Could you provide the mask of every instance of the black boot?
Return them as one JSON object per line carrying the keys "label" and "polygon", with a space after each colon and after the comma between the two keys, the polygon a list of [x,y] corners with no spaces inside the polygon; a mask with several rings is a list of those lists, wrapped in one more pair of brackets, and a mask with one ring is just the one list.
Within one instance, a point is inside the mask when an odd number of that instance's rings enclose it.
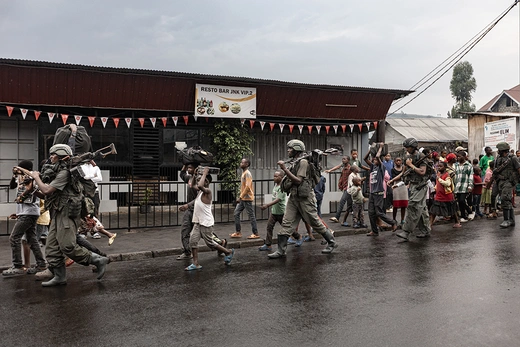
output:
{"label": "black boot", "polygon": [[506,228],[511,226],[511,223],[509,215],[511,210],[507,209],[504,209],[503,212],[503,218],[504,220],[500,225],[501,228]]}
{"label": "black boot", "polygon": [[326,248],[322,250],[322,254],[323,253],[327,254],[332,253],[333,250],[338,247],[338,245],[335,240],[332,234],[328,228],[325,233],[322,235],[325,240],[326,240],[328,245],[327,246]]}
{"label": "black boot", "polygon": [[56,286],[61,285],[65,285],[67,284],[66,279],[66,269],[65,265],[62,266],[53,268],[52,271],[54,275],[54,277],[50,280],[46,282],[42,282],[42,286],[45,287]]}
{"label": "black boot", "polygon": [[97,268],[97,274],[98,272],[97,280],[101,279],[104,275],[106,268],[106,266],[109,262],[109,258],[101,256],[95,253],[91,253],[91,255],[90,264],[95,265]]}
{"label": "black boot", "polygon": [[270,259],[274,259],[278,258],[285,257],[287,246],[287,242],[289,237],[285,235],[278,235],[277,240],[278,238],[278,248],[276,252],[267,255]]}

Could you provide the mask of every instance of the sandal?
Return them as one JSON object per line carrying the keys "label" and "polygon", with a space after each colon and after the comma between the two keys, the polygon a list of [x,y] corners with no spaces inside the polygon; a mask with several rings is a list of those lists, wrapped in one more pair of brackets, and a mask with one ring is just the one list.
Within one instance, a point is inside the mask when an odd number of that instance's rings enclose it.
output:
{"label": "sandal", "polygon": [[114,233],[112,237],[109,238],[108,245],[111,246],[115,239],[117,235],[117,233]]}
{"label": "sandal", "polygon": [[255,234],[251,234],[251,235],[246,238],[249,239],[256,239],[260,238],[260,236]]}
{"label": "sandal", "polygon": [[304,242],[308,242],[315,241],[315,239],[313,236],[312,238],[309,236],[305,236],[303,240]]}
{"label": "sandal", "polygon": [[65,266],[68,267],[70,267],[73,263],[74,265],[74,260],[73,260],[69,258],[67,258],[65,262]]}
{"label": "sandal", "polygon": [[454,223],[453,228],[460,228],[463,226],[459,223],[455,224]]}
{"label": "sandal", "polygon": [[233,238],[241,238],[242,236],[242,234],[238,232],[236,232],[229,235]]}
{"label": "sandal", "polygon": [[196,265],[192,263],[193,264],[190,264],[187,268],[186,266],[185,271],[188,271],[199,270],[203,267],[200,265]]}

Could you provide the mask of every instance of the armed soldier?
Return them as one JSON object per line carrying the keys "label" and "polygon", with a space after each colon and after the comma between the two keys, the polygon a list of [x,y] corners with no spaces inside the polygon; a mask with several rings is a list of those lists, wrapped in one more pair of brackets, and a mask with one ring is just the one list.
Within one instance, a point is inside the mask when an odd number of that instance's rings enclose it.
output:
{"label": "armed soldier", "polygon": [[494,181],[496,182],[499,194],[500,194],[504,220],[500,225],[501,228],[506,228],[511,226],[515,226],[514,212],[512,202],[512,193],[515,186],[518,181],[518,175],[520,175],[520,163],[517,158],[517,157],[510,153],[510,147],[508,143],[504,142],[501,142],[496,145],[498,152],[498,157],[495,162],[492,179],[487,184],[488,189],[491,187]]}
{"label": "armed soldier", "polygon": [[286,176],[282,179],[281,187],[284,192],[290,193],[287,203],[285,212],[282,222],[282,228],[278,233],[278,250],[268,255],[271,259],[284,257],[286,253],[288,239],[296,229],[302,219],[312,227],[314,231],[322,235],[328,244],[326,248],[322,250],[322,253],[330,253],[338,246],[331,232],[322,222],[318,216],[313,180],[311,176],[311,164],[305,157],[305,146],[303,142],[299,140],[294,139],[287,142],[288,154],[291,159],[288,164],[282,160],[277,163]]}
{"label": "armed soldier", "polygon": [[45,204],[51,215],[51,222],[46,247],[46,257],[54,277],[50,280],[42,283],[43,287],[62,285],[66,284],[65,256],[84,266],[93,265],[97,266],[98,280],[103,277],[109,259],[89,251],[76,243],[76,231],[79,227],[83,195],[83,189],[80,182],[72,178],[67,162],[72,155],[72,151],[68,145],[58,144],[50,147],[50,163],[45,165],[42,170],[42,178],[38,171],[31,171],[27,174],[33,177],[41,192],[46,198]]}
{"label": "armed soldier", "polygon": [[404,224],[401,231],[395,235],[407,241],[409,240],[409,236],[415,229],[418,225],[420,233],[415,236],[418,238],[424,238],[430,236],[429,216],[426,201],[429,177],[427,168],[428,166],[427,158],[417,150],[418,144],[416,138],[408,138],[404,140],[403,145],[408,153],[408,157],[404,164],[410,168],[407,171],[401,174],[406,184],[409,184],[409,202]]}

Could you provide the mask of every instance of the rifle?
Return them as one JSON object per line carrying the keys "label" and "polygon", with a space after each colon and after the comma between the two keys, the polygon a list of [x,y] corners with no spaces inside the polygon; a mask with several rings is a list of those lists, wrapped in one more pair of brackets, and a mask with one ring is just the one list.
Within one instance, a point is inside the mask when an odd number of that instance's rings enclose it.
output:
{"label": "rifle", "polygon": [[[413,170],[412,168],[408,168],[408,169],[395,177],[387,183],[390,184],[394,181],[398,179],[402,179],[407,176],[414,171]],[[427,162],[428,156],[425,156],[420,159],[414,165],[416,166],[421,164],[426,161],[426,165],[430,167],[433,171],[433,167]]]}
{"label": "rifle", "polygon": [[492,175],[491,180],[486,184],[486,188],[489,189],[492,185],[495,180],[501,179],[505,179],[505,177],[499,174],[508,166],[511,161],[511,156],[508,156],[508,157],[504,163],[501,166],[494,169]]}

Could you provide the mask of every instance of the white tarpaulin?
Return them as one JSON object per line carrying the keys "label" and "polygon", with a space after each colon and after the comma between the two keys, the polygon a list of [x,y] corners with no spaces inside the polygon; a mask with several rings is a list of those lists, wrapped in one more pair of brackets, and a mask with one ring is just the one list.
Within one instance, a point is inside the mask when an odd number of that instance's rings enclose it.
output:
{"label": "white tarpaulin", "polygon": [[195,116],[225,118],[256,118],[256,88],[223,86],[196,84],[195,101]]}
{"label": "white tarpaulin", "polygon": [[484,138],[485,146],[489,146],[495,151],[497,150],[496,145],[500,142],[507,142],[510,146],[510,148],[515,149],[516,147],[516,118],[507,118],[499,121],[489,122],[484,124]]}

